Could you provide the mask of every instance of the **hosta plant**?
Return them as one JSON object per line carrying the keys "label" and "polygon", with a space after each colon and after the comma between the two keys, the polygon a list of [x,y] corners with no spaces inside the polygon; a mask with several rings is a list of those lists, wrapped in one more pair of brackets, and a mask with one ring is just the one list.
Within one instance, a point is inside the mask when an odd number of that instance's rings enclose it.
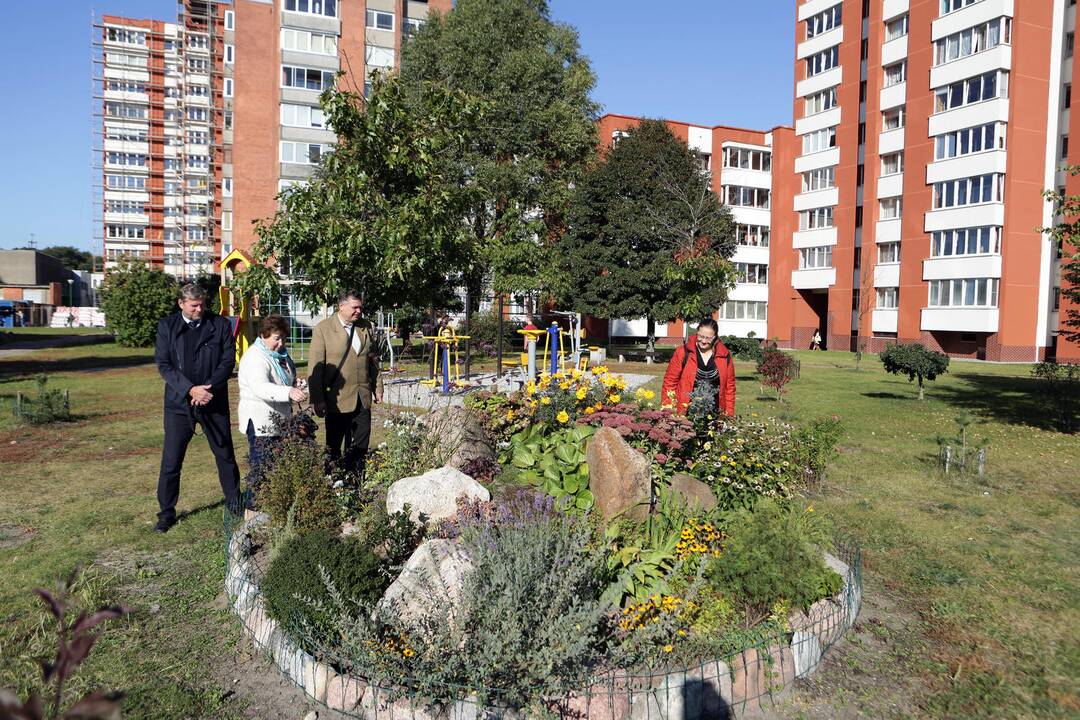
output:
{"label": "hosta plant", "polygon": [[558,499],[567,498],[568,506],[583,511],[592,507],[594,500],[589,487],[589,469],[586,461],[585,446],[586,440],[594,434],[594,428],[587,426],[577,426],[546,434],[543,427],[536,425],[514,434],[504,457],[517,471],[518,482],[529,484]]}

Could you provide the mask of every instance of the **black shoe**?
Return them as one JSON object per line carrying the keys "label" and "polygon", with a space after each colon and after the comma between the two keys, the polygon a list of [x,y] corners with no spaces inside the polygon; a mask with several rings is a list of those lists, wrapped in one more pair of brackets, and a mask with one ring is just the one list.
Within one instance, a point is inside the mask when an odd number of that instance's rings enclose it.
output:
{"label": "black shoe", "polygon": [[176,519],[166,519],[159,519],[154,529],[154,533],[164,534],[176,523]]}

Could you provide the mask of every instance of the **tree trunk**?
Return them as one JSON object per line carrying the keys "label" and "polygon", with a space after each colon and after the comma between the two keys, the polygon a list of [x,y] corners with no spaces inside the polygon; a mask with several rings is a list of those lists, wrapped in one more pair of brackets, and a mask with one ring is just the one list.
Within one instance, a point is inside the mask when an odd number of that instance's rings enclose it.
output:
{"label": "tree trunk", "polygon": [[647,335],[646,354],[650,359],[654,358],[656,342],[656,324],[653,316],[649,315],[647,318]]}
{"label": "tree trunk", "polygon": [[923,378],[919,375],[918,380],[919,393],[918,396],[918,400],[924,400],[924,391]]}

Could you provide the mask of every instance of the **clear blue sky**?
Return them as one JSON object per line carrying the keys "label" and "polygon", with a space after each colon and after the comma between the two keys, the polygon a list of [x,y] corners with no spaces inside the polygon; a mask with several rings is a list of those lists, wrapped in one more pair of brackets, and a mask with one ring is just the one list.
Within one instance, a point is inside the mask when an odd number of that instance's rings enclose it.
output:
{"label": "clear blue sky", "polygon": [[[575,25],[598,80],[593,96],[609,112],[765,129],[792,122],[793,52],[792,0],[761,0],[755,3],[703,0],[669,4],[631,0],[550,0],[554,18]],[[0,96],[5,100],[0,125],[7,149],[4,172],[0,175],[0,249],[25,245],[33,232],[38,246],[69,245],[101,252],[93,246],[91,224],[92,65],[91,22],[92,12],[164,19],[175,18],[176,0],[100,0],[100,5],[78,0],[0,1],[0,26],[8,30],[0,47]]]}

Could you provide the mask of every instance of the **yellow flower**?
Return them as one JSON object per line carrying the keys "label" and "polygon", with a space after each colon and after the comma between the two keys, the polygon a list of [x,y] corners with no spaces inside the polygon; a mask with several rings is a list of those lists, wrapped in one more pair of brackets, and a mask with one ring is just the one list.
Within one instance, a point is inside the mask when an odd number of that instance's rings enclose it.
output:
{"label": "yellow flower", "polygon": [[559,388],[563,390],[567,390],[571,387],[569,382],[562,382],[559,384]]}
{"label": "yellow flower", "polygon": [[663,651],[666,653],[670,653],[673,649],[673,645],[669,644],[663,647]]}
{"label": "yellow flower", "polygon": [[597,401],[593,407],[597,410],[601,410],[603,406],[602,402]]}
{"label": "yellow flower", "polygon": [[577,400],[584,400],[587,395],[587,390],[584,388],[579,388],[576,393]]}
{"label": "yellow flower", "polygon": [[559,412],[556,418],[560,423],[565,423],[569,421],[569,416],[565,410]]}
{"label": "yellow flower", "polygon": [[618,394],[613,394],[609,396],[609,401],[615,404],[619,403],[622,397]]}
{"label": "yellow flower", "polygon": [[409,648],[407,648],[403,651],[403,655],[406,657],[411,657],[415,654],[413,650]]}
{"label": "yellow flower", "polygon": [[534,408],[536,408],[538,404],[536,400],[532,400],[530,403],[530,408],[536,409]]}
{"label": "yellow flower", "polygon": [[807,512],[810,513],[814,512],[813,506],[811,505],[807,507]]}
{"label": "yellow flower", "polygon": [[515,410],[511,409],[507,411],[506,416],[507,421],[513,421],[514,417],[514,411]]}
{"label": "yellow flower", "polygon": [[594,408],[595,407],[590,406],[585,408],[584,412],[586,415],[590,415],[595,413],[596,412]]}
{"label": "yellow flower", "polygon": [[541,398],[541,404],[546,405],[550,405],[551,401],[550,397],[546,396],[545,396]]}
{"label": "yellow flower", "polygon": [[572,375],[573,379],[578,380],[583,376],[583,374],[581,370],[575,368],[572,372]]}

